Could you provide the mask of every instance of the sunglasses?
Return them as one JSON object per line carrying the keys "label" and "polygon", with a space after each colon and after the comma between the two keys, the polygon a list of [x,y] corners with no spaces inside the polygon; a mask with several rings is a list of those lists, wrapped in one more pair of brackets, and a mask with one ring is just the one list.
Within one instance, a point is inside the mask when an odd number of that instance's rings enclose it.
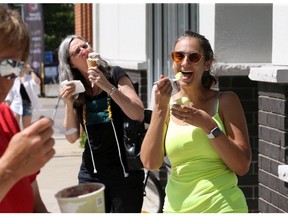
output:
{"label": "sunglasses", "polygon": [[25,65],[26,64],[22,61],[18,61],[10,59],[5,59],[7,60],[0,60],[0,76],[5,78],[9,80],[15,78],[19,76]]}
{"label": "sunglasses", "polygon": [[192,63],[198,63],[202,57],[202,55],[201,54],[197,52],[193,52],[187,53],[180,51],[175,51],[171,53],[171,56],[174,62],[180,63],[181,62],[184,60],[185,56],[188,56],[189,61]]}
{"label": "sunglasses", "polygon": [[83,49],[87,49],[89,45],[89,44],[90,43],[86,42],[76,48],[74,52],[71,52],[73,53],[69,56],[72,57],[73,56],[74,57],[78,56],[82,48]]}

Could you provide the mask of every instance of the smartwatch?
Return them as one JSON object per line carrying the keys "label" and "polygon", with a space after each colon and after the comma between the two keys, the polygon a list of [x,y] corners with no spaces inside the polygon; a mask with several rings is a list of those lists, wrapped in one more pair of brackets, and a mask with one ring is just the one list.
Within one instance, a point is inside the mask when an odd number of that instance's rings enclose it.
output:
{"label": "smartwatch", "polygon": [[216,127],[212,129],[208,135],[207,135],[209,139],[213,139],[217,137],[221,134],[221,131],[217,125]]}

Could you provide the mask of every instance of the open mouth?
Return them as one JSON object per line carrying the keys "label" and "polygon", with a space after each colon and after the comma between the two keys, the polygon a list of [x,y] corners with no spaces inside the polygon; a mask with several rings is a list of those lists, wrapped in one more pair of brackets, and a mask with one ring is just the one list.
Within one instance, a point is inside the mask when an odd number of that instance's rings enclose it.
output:
{"label": "open mouth", "polygon": [[183,76],[182,79],[185,78],[183,79],[187,79],[191,77],[193,73],[191,72],[182,72]]}

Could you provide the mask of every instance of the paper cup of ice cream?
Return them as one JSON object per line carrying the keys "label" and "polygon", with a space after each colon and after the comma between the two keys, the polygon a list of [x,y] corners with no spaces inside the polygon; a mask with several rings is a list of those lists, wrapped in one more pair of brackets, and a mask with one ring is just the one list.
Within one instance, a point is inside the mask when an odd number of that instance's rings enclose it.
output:
{"label": "paper cup of ice cream", "polygon": [[56,193],[55,196],[58,202],[61,213],[105,213],[105,199],[104,195],[105,185],[100,183],[84,183],[86,184],[81,184],[69,187],[62,190]]}

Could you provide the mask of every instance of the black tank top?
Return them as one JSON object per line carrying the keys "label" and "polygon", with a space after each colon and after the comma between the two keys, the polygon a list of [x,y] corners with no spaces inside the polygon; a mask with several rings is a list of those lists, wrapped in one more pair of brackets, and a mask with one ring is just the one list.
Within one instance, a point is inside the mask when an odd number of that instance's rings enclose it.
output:
{"label": "black tank top", "polygon": [[20,88],[20,92],[22,99],[22,101],[26,101],[31,102],[26,90],[23,84],[21,82]]}

